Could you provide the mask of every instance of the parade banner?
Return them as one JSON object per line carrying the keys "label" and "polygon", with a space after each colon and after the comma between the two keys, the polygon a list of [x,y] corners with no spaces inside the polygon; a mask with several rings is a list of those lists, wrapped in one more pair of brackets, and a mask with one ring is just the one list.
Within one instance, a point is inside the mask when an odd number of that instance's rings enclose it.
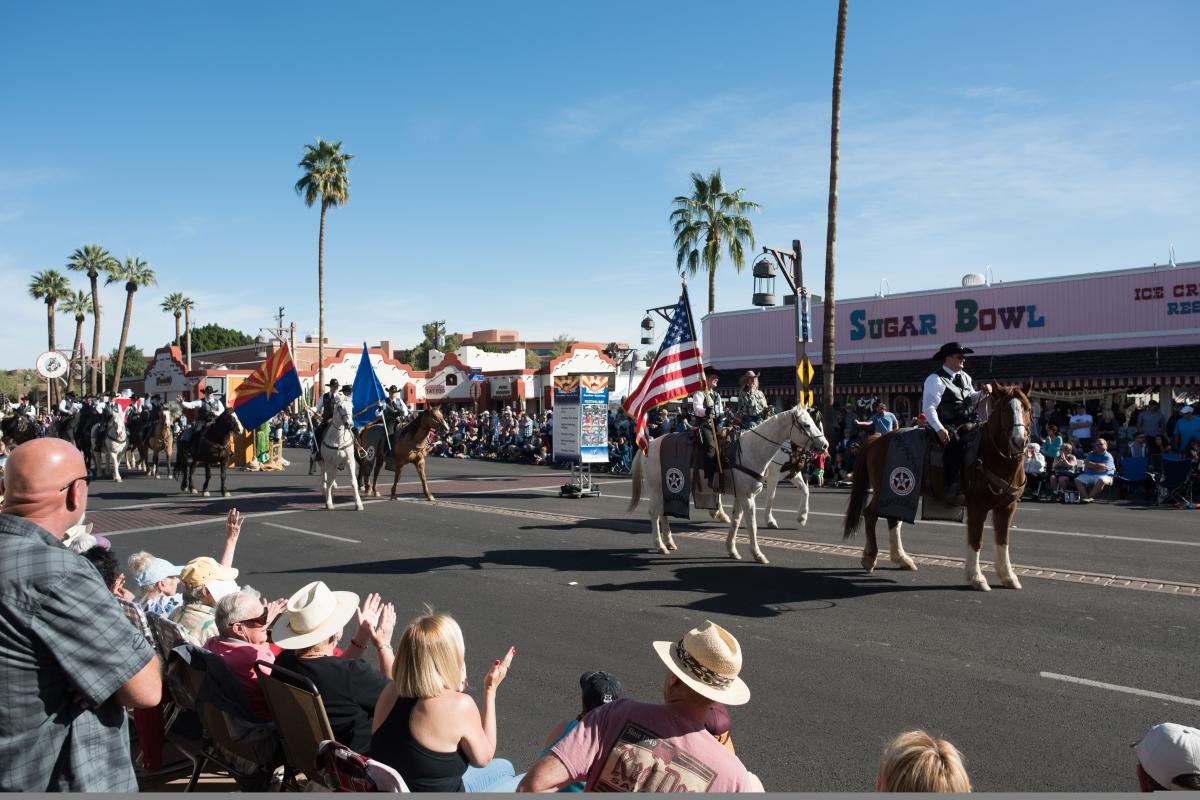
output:
{"label": "parade banner", "polygon": [[553,379],[553,415],[552,438],[554,460],[580,461],[580,383],[579,376],[560,376]]}
{"label": "parade banner", "polygon": [[555,460],[575,461],[581,463],[605,463],[609,462],[608,439],[608,375],[570,375],[554,377],[553,456]]}

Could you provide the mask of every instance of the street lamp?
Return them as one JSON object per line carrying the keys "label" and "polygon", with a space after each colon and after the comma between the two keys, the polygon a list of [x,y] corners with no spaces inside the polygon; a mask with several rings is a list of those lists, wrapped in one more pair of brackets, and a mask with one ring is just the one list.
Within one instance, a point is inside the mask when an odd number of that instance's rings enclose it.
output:
{"label": "street lamp", "polygon": [[648,310],[641,323],[642,334],[641,337],[641,344],[648,345],[653,343],[653,338],[654,322]]}
{"label": "street lamp", "polygon": [[265,359],[268,357],[267,346],[267,339],[261,332],[256,340],[257,347],[256,358]]}
{"label": "street lamp", "polygon": [[764,255],[761,259],[754,264],[752,272],[754,285],[752,299],[753,305],[759,307],[769,307],[775,305],[774,285],[776,272],[776,265]]}
{"label": "street lamp", "polygon": [[[806,344],[811,337],[811,325],[808,302],[809,294],[803,283],[802,258],[802,245],[800,240],[793,240],[793,247],[791,252],[763,246],[763,255],[753,267],[754,289],[752,300],[753,305],[762,307],[775,305],[774,282],[776,265],[789,286],[793,296],[796,314],[795,332],[796,338],[796,382],[797,404],[805,405],[813,371],[806,354]],[[787,269],[789,260],[792,270]]]}

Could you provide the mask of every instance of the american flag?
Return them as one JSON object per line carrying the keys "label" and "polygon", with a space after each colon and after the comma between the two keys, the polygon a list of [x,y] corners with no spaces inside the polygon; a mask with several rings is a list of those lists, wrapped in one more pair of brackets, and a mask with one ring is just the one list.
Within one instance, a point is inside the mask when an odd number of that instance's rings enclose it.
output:
{"label": "american flag", "polygon": [[624,404],[623,409],[636,423],[635,441],[644,451],[648,445],[646,434],[648,412],[656,407],[689,395],[704,388],[702,356],[694,336],[691,321],[690,305],[685,287],[672,315],[672,320],[651,368]]}

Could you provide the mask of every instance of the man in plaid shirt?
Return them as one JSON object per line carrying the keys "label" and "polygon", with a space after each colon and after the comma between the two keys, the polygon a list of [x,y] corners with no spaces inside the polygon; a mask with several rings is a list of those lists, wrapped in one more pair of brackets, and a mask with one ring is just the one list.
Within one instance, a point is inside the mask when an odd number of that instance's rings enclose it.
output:
{"label": "man in plaid shirt", "polygon": [[162,688],[159,662],[150,645],[128,622],[94,566],[61,544],[67,530],[82,521],[88,500],[87,471],[79,451],[66,440],[38,439],[25,443],[11,455],[0,491],[6,497],[0,518],[0,791],[135,792],[138,787],[130,756],[125,707],[146,708],[159,704]]}

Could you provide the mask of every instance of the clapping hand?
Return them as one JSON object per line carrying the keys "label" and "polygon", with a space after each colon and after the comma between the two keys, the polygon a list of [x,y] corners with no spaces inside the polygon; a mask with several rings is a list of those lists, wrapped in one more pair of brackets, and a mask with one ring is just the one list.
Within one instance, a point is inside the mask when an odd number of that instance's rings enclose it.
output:
{"label": "clapping hand", "polygon": [[379,620],[376,626],[372,637],[377,649],[390,645],[396,621],[396,613],[394,604],[388,603],[382,606],[379,616]]}
{"label": "clapping hand", "polygon": [[516,652],[515,645],[507,653],[503,659],[496,660],[484,679],[484,691],[495,691],[506,676]]}
{"label": "clapping hand", "polygon": [[[367,595],[363,601],[361,608],[356,610],[357,628],[358,633],[363,633],[373,638],[376,627],[379,623],[383,605],[379,594],[372,593]],[[352,639],[359,640],[357,633]]]}
{"label": "clapping hand", "polygon": [[266,627],[271,628],[274,622],[287,608],[287,599],[281,598],[267,604],[268,616]]}

